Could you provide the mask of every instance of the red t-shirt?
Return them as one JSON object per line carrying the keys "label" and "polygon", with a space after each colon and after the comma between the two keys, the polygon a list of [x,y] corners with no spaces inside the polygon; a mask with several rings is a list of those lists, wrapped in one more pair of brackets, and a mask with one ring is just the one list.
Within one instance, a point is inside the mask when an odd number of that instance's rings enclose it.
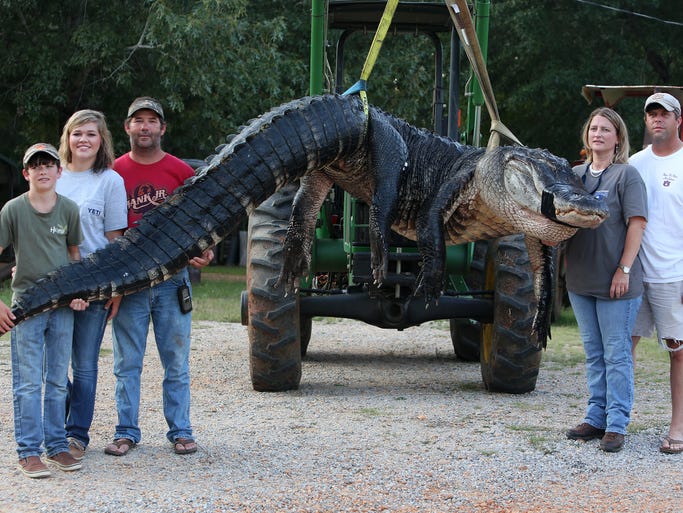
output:
{"label": "red t-shirt", "polygon": [[148,211],[162,203],[180,186],[189,178],[194,176],[194,171],[190,166],[177,157],[167,154],[159,161],[153,164],[141,164],[132,160],[128,152],[115,160],[114,168],[123,178],[127,196],[128,218],[128,228],[134,227],[142,216]]}

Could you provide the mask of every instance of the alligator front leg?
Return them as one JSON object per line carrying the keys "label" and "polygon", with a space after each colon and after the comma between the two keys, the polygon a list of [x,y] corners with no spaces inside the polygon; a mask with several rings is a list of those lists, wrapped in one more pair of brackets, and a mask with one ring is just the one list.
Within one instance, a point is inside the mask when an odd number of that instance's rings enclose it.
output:
{"label": "alligator front leg", "polygon": [[[443,292],[446,262],[445,224],[448,220],[451,229],[465,230],[469,213],[467,207],[471,194],[466,189],[467,180],[471,173],[462,173],[440,184],[438,190],[434,191],[424,199],[418,211],[416,222],[417,240],[418,246],[422,260],[422,266],[416,284],[415,295],[423,295],[427,302],[437,301]],[[453,223],[449,216],[453,216],[456,211],[460,223]]]}
{"label": "alligator front leg", "polygon": [[388,270],[389,238],[393,222],[396,216],[401,178],[406,169],[408,156],[407,145],[398,132],[388,123],[381,122],[373,123],[371,119],[369,137],[370,172],[374,180],[374,187],[372,201],[370,208],[369,230],[371,254],[371,264],[374,281],[380,285]]}
{"label": "alligator front leg", "polygon": [[276,287],[284,284],[286,292],[294,292],[296,285],[296,280],[307,273],[310,267],[311,259],[312,241],[314,236],[318,213],[333,183],[331,179],[321,170],[317,170],[301,178],[300,186],[294,199],[290,221],[283,246],[284,256],[282,269]]}

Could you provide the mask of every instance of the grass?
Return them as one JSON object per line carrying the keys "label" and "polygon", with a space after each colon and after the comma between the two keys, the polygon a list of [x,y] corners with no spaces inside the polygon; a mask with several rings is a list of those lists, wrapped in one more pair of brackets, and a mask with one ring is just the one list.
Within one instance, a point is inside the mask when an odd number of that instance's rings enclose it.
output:
{"label": "grass", "polygon": [[240,296],[245,287],[245,268],[238,267],[210,266],[202,269],[200,282],[193,285],[193,299],[194,303],[193,320],[203,320],[225,322],[240,322],[241,316]]}

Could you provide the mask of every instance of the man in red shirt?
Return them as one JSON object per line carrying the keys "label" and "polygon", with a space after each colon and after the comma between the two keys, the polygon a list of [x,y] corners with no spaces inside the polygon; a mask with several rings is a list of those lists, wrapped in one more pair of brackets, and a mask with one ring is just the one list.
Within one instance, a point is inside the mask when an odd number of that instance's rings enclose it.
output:
{"label": "man in red shirt", "polygon": [[[153,324],[156,344],[164,371],[163,390],[163,410],[169,429],[166,435],[177,454],[189,454],[197,451],[190,421],[190,386],[189,363],[191,319],[187,301],[180,301],[181,296],[191,301],[191,286],[186,268],[168,280],[147,289],[123,298],[117,315],[113,321],[114,372],[117,380],[115,394],[118,416],[113,442],[106,446],[105,453],[122,457],[142,439],[138,419],[140,396],[140,382],[150,318]],[[146,212],[164,201],[195,172],[186,163],[161,149],[161,139],[167,129],[162,105],[151,97],[141,97],[134,100],[129,108],[124,127],[129,137],[131,150],[115,161],[114,168],[124,179],[128,205],[128,228],[135,226]],[[206,265],[214,258],[211,249],[189,263],[197,268]]]}

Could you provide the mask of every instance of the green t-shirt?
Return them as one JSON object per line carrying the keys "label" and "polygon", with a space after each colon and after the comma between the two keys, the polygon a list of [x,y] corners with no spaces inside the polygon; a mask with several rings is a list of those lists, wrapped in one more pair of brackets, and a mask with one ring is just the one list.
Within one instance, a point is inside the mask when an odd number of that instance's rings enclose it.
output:
{"label": "green t-shirt", "polygon": [[78,246],[82,240],[79,209],[75,202],[61,195],[57,195],[57,202],[50,213],[41,213],[35,210],[29,202],[28,193],[24,194],[7,202],[0,212],[0,247],[5,248],[13,244],[16,260],[16,271],[12,280],[13,300],[19,295],[35,284],[38,278],[60,267],[69,263],[67,246]]}

